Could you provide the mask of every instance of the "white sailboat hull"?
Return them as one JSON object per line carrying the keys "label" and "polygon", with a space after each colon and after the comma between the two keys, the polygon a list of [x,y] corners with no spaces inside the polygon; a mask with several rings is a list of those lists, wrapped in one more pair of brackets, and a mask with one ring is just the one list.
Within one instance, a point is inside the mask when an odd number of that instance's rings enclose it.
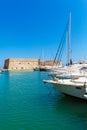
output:
{"label": "white sailboat hull", "polygon": [[59,90],[61,92],[67,95],[68,95],[80,98],[85,99],[86,99],[86,95],[85,97],[86,93],[85,95],[85,90],[83,86],[78,86],[80,87],[74,86],[70,86],[64,85],[54,84]]}
{"label": "white sailboat hull", "polygon": [[83,99],[87,99],[87,89],[86,85],[85,85],[82,83],[79,84],[73,83],[70,84],[70,83],[65,84],[67,83],[63,83],[65,82],[61,80],[63,82],[59,82],[52,80],[44,80],[44,82],[52,84],[57,88],[58,88],[58,90],[64,94],[72,96]]}

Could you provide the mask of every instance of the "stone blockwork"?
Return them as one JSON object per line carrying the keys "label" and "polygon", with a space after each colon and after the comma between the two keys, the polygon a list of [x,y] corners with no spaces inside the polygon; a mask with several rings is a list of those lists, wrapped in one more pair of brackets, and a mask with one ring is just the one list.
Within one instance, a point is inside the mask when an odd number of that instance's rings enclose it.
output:
{"label": "stone blockwork", "polygon": [[51,66],[56,65],[62,66],[62,61],[55,61],[55,62],[52,60],[47,60],[43,62],[39,60],[41,59],[36,59],[22,58],[9,58],[5,60],[4,65],[4,69],[11,70],[27,70],[31,71],[35,69],[34,68],[43,66],[43,65],[47,66]]}
{"label": "stone blockwork", "polygon": [[62,66],[62,61],[61,60],[59,61],[50,60],[46,60],[45,63],[46,66],[54,66],[52,65],[56,66],[59,65],[57,66]]}
{"label": "stone blockwork", "polygon": [[8,58],[10,59],[6,59],[4,65],[4,69],[13,70],[32,70],[39,65],[39,59],[35,59],[21,58]]}
{"label": "stone blockwork", "polygon": [[47,61],[42,62],[44,61],[40,61],[40,66],[62,66],[62,61],[55,61],[54,63],[54,60],[45,60]]}

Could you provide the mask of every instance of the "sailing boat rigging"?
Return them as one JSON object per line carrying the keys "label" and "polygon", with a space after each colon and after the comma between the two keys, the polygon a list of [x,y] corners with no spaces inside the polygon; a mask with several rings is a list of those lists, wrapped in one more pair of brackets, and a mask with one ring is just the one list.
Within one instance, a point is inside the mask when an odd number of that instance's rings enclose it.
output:
{"label": "sailing boat rigging", "polygon": [[71,12],[70,12],[67,24],[66,25],[65,29],[63,33],[62,38],[58,47],[54,60],[53,64],[53,66],[56,61],[57,61],[57,65],[59,62],[58,61],[61,61],[64,49],[64,47],[65,43],[64,43],[67,37],[67,60],[66,64],[69,66],[71,63],[72,65],[71,52]]}
{"label": "sailing boat rigging", "polygon": [[45,65],[44,56],[44,51],[42,51],[42,60],[40,65],[39,68],[40,71],[47,71],[47,69]]}

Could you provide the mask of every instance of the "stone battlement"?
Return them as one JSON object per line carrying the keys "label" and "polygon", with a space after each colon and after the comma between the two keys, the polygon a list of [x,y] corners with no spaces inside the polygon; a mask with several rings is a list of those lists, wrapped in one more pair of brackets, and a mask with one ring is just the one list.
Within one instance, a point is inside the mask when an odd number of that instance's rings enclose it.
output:
{"label": "stone battlement", "polygon": [[8,60],[10,62],[31,62],[29,61],[34,62],[38,62],[39,59],[35,59],[23,58],[7,58],[9,59],[5,59]]}

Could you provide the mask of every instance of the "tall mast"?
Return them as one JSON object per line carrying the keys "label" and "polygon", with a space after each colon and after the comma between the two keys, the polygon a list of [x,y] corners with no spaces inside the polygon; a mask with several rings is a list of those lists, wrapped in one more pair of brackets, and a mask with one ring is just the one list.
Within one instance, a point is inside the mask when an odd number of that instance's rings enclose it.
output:
{"label": "tall mast", "polygon": [[70,64],[71,56],[71,11],[69,14],[68,25],[68,29],[67,36],[68,34],[67,39],[67,64],[69,65]]}

